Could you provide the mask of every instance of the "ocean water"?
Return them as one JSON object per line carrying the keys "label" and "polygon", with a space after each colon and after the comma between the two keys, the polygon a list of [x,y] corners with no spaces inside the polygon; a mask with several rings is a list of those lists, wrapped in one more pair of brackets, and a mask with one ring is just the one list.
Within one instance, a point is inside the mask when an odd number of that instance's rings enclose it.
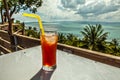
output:
{"label": "ocean water", "polygon": [[[84,31],[82,30],[86,27],[84,26],[88,26],[88,24],[94,25],[99,24],[101,24],[104,30],[104,32],[109,32],[107,40],[111,40],[110,41],[115,38],[119,41],[120,41],[120,22],[91,22],[81,21],[83,22],[79,21],[56,21],[52,22],[43,22],[43,25],[45,29],[52,29],[50,28],[57,30],[58,32],[65,33],[73,33],[74,35],[78,35],[77,36],[82,38],[83,37],[81,33],[79,32]],[[36,27],[38,32],[39,30],[39,26],[37,22],[26,22],[25,24],[27,29],[30,25],[32,27]]]}

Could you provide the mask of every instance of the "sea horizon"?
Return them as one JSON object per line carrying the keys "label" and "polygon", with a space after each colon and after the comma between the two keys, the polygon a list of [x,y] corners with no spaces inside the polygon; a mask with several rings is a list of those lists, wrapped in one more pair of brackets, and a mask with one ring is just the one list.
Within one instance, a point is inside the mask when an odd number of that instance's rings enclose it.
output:
{"label": "sea horizon", "polygon": [[[43,20],[42,23],[46,23],[59,22],[77,22],[88,23],[86,22],[95,23],[119,23],[120,25],[120,21],[87,21],[75,20],[50,20],[52,21],[47,20]],[[23,23],[33,23],[31,22],[35,23],[38,23],[38,21],[26,21]]]}
{"label": "sea horizon", "polygon": [[[53,28],[57,30],[58,32],[63,33],[71,33],[82,38],[83,37],[81,33],[80,32],[85,28],[83,27],[88,26],[88,24],[92,25],[101,24],[104,30],[104,32],[109,32],[107,40],[110,41],[115,38],[116,39],[119,41],[120,41],[120,35],[117,34],[120,34],[120,22],[109,22],[95,21],[67,21],[61,20],[63,21],[42,21],[43,25],[45,29],[49,28]],[[29,26],[32,27],[36,27],[39,32],[39,27],[38,22],[24,22],[26,26],[27,29]]]}

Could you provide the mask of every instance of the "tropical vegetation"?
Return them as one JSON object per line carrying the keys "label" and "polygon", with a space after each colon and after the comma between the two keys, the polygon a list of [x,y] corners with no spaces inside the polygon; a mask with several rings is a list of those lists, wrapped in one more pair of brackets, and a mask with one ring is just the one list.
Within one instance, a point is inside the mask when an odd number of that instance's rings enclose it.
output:
{"label": "tropical vegetation", "polygon": [[28,10],[33,13],[37,12],[37,8],[41,6],[42,4],[42,0],[0,0],[0,10],[1,16],[2,24],[6,22],[9,24],[8,27],[8,33],[10,38],[11,50],[14,51],[15,51],[15,48],[11,45],[15,45],[15,42],[13,34],[12,23],[14,22],[14,18],[12,18],[12,15],[16,13],[20,12],[20,10]]}
{"label": "tropical vegetation", "polygon": [[[84,28],[82,29],[84,30],[79,33],[83,35],[83,38],[81,38],[71,33],[67,34],[62,33],[58,33],[59,38],[58,42],[61,43],[69,45],[78,47],[83,48],[89,49],[90,50],[99,51],[105,53],[114,54],[112,55],[120,56],[120,45],[117,39],[112,39],[112,41],[107,42],[108,32],[104,32],[104,30],[100,24],[92,25],[88,24],[90,25],[88,25]],[[9,24],[8,28],[8,32],[10,36],[10,41],[12,45],[13,43],[11,42],[14,42],[12,30],[12,23],[14,19],[12,19],[12,15],[19,12],[21,10],[28,10],[32,12],[33,13],[37,12],[37,8],[41,6],[42,4],[42,0],[7,0],[9,1],[5,0],[1,0],[0,3],[0,10],[2,23],[8,22]],[[24,30],[24,24],[19,24],[21,25],[17,28],[18,30],[21,29],[23,30],[23,33],[25,31],[24,35],[33,37],[38,38],[40,37],[40,32],[36,31],[36,30],[35,26],[32,30],[32,27],[29,27],[29,29]],[[16,23],[20,23],[18,20]],[[16,28],[13,30],[16,31]]]}
{"label": "tropical vegetation", "polygon": [[12,15],[17,13],[21,11],[19,10],[28,10],[32,12],[33,13],[37,12],[37,8],[41,6],[42,4],[42,0],[1,0],[0,3],[0,7],[1,17],[2,23],[6,22],[7,20],[7,14],[5,1],[6,1],[8,8],[7,9],[9,12],[9,17],[12,18]]}
{"label": "tropical vegetation", "polygon": [[[120,45],[118,40],[116,39],[112,39],[112,41],[107,41],[108,33],[110,32],[104,32],[104,29],[103,29],[101,24],[92,25],[88,24],[88,25],[84,27],[82,31],[79,33],[82,34],[83,38],[79,38],[81,37],[75,35],[71,33],[58,33],[58,42],[60,43],[69,45],[81,48],[83,48],[96,51],[102,52],[108,54],[117,55],[115,56],[120,56]],[[40,38],[40,32],[37,31],[36,27],[29,27],[29,28],[25,30],[25,35],[28,36],[38,38]]]}
{"label": "tropical vegetation", "polygon": [[92,25],[89,24],[89,25],[84,28],[83,31],[79,32],[83,35],[83,38],[81,38],[77,36],[74,36],[76,35],[70,33],[68,34],[60,33],[58,34],[59,38],[59,41],[57,42],[69,45],[78,47],[83,48],[85,48],[91,50],[102,52],[108,54],[117,55],[115,56],[120,56],[120,46],[118,41],[116,40],[118,39],[113,39],[113,40],[109,42],[107,41],[108,33],[109,32],[104,32],[104,30],[100,24]]}
{"label": "tropical vegetation", "polygon": [[32,30],[31,28],[25,30],[25,35],[28,36],[36,38],[40,38],[40,32],[37,32],[35,26]]}

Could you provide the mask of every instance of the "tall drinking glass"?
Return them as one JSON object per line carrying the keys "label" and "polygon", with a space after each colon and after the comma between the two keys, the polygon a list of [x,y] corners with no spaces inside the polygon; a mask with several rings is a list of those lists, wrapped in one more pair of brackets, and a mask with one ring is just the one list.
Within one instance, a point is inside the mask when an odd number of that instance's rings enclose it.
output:
{"label": "tall drinking glass", "polygon": [[49,71],[53,71],[56,67],[56,52],[57,46],[58,36],[56,31],[45,31],[45,33],[43,36],[41,33],[40,37],[41,41],[42,53],[42,68],[45,70]]}

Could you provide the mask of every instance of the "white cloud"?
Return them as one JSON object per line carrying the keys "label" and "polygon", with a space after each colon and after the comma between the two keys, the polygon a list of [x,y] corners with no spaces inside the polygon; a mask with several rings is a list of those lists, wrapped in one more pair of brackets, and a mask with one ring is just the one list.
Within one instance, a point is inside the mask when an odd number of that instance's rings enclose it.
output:
{"label": "white cloud", "polygon": [[77,14],[75,16],[75,11],[71,10],[67,9],[69,10],[60,9],[61,7],[61,0],[51,0],[53,1],[48,0],[44,0],[43,6],[39,8],[38,9],[39,12],[37,13],[44,16],[41,17],[46,20],[62,20],[60,19],[65,20],[74,20],[72,19],[77,20],[82,18]]}
{"label": "white cloud", "polygon": [[[77,14],[78,14],[82,16],[83,16],[84,19],[95,20],[97,20],[95,18],[99,17],[99,20],[100,21],[104,21],[102,20],[109,21],[107,20],[116,21],[120,21],[119,16],[120,18],[120,15],[117,14],[120,14],[116,12],[119,12],[120,8],[120,1],[118,0],[86,0],[85,4],[81,6],[77,12],[76,10]],[[110,16],[113,15],[115,16]],[[98,16],[102,16],[100,17]]]}
{"label": "white cloud", "polygon": [[85,0],[61,0],[62,5],[65,9],[66,8],[76,9],[79,4],[84,4],[85,2]]}
{"label": "white cloud", "polygon": [[24,12],[20,12],[18,13],[13,15],[12,17],[16,19],[14,20],[20,20],[22,22],[36,22],[37,20],[32,18],[26,17],[21,14]]}
{"label": "white cloud", "polygon": [[116,11],[120,8],[120,5],[116,5],[112,3],[107,1],[109,4],[109,5],[106,3],[107,2],[102,0],[98,1],[94,0],[93,2],[93,0],[91,1],[85,2],[87,3],[83,6],[81,6],[83,7],[79,9],[78,14],[82,15],[83,16],[87,16],[87,14],[92,13],[95,15],[98,15],[111,12]]}
{"label": "white cloud", "polygon": [[[37,14],[39,14],[41,16],[42,20],[50,20],[48,21],[57,20],[84,20],[97,21],[95,20],[100,21],[120,21],[120,0],[43,0],[43,4],[42,5],[38,10]],[[27,18],[25,18],[21,17],[21,13],[13,16],[18,18],[16,19],[25,20],[23,21],[27,20]],[[28,19],[30,20],[32,21],[32,19]],[[18,15],[20,16],[17,16]]]}
{"label": "white cloud", "polygon": [[99,21],[107,21],[112,22],[116,22],[120,21],[120,13],[119,15],[120,11],[119,9],[118,11],[116,11],[108,13],[102,14],[96,17],[99,19],[101,20]]}

